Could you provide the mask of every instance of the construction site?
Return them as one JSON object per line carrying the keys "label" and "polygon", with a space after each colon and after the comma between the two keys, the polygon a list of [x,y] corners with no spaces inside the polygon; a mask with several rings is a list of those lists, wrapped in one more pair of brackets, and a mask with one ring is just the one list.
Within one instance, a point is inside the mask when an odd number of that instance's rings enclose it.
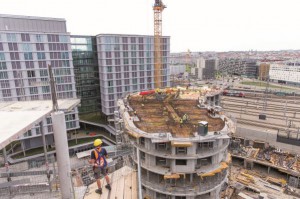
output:
{"label": "construction site", "polygon": [[210,89],[190,88],[186,89],[178,88],[176,89],[162,89],[131,94],[119,101],[120,111],[124,129],[123,131],[124,139],[129,141],[134,148],[133,159],[140,173],[140,178],[138,178],[138,182],[142,188],[138,198],[220,198],[221,189],[227,181],[228,169],[231,160],[230,156],[227,152],[227,148],[229,144],[229,134],[234,133],[235,129],[234,125],[231,120],[222,113],[222,109],[218,106],[221,92],[217,89]]}

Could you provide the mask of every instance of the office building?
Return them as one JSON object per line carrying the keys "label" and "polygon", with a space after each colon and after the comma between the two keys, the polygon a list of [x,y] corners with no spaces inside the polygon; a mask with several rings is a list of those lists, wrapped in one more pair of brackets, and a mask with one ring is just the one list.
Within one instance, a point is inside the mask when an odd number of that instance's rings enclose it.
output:
{"label": "office building", "polygon": [[[41,100],[50,100],[51,98],[48,74],[48,65],[52,64],[53,72],[55,78],[57,95],[58,99],[76,98],[76,93],[70,39],[70,35],[66,29],[66,21],[63,19],[36,17],[9,15],[0,15],[0,101],[18,101]],[[42,146],[42,141],[40,137],[40,132],[38,125],[30,130],[21,138],[23,149],[33,148]],[[68,130],[79,128],[79,121],[77,111],[77,107],[66,114],[66,124]],[[46,134],[52,134],[51,117],[43,119],[43,129]],[[47,136],[48,145],[53,145],[53,136]]]}
{"label": "office building", "polygon": [[[102,112],[110,118],[117,109],[117,100],[123,97],[127,94],[133,92],[145,90],[154,89],[154,36],[136,35],[103,34],[96,35],[98,59],[101,99]],[[169,55],[170,53],[170,37],[162,37],[162,80],[163,87],[170,86]]]}
{"label": "office building", "polygon": [[276,82],[280,83],[284,83],[294,85],[300,85],[300,62],[294,61],[288,61],[290,62],[271,64],[270,66],[269,77],[270,75],[270,80]]}
{"label": "office building", "polygon": [[101,114],[101,105],[99,77],[99,71],[97,54],[96,37],[94,36],[76,36],[71,35],[71,42],[73,61],[74,68],[77,97],[81,99],[81,105],[78,109],[80,115],[85,114],[92,113]]}

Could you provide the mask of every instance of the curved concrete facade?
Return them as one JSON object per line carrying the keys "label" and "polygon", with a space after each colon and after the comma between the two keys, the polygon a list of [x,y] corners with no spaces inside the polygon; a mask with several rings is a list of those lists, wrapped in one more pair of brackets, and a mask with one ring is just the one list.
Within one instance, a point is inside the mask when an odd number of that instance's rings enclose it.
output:
{"label": "curved concrete facade", "polygon": [[[123,119],[126,134],[134,147],[139,149],[141,161],[141,178],[143,198],[147,196],[154,199],[161,199],[166,198],[176,199],[180,198],[193,199],[220,198],[220,193],[222,185],[227,181],[229,160],[227,149],[229,144],[229,138],[228,133],[233,133],[234,125],[230,119],[223,115],[215,115],[210,117],[220,118],[226,123],[222,130],[215,132],[209,132],[204,136],[194,133],[188,137],[177,137],[173,134],[167,132],[161,133],[149,133],[137,128],[134,123],[138,118],[133,117],[129,110],[132,110],[126,99],[118,102],[120,109],[120,113]],[[137,157],[136,150],[132,150],[135,151],[133,161],[137,164]],[[207,104],[212,105],[212,100]]]}

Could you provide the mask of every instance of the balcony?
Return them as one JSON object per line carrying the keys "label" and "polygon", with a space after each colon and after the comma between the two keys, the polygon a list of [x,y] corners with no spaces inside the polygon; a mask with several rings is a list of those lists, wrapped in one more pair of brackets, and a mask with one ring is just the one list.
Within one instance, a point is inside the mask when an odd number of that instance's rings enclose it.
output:
{"label": "balcony", "polygon": [[150,149],[150,150],[145,148],[144,145],[138,144],[135,141],[133,144],[142,151],[147,154],[148,154],[159,157],[171,159],[187,159],[185,160],[192,159],[196,159],[203,158],[215,155],[221,151],[223,151],[228,148],[229,142],[229,140],[226,140],[220,147],[212,148],[197,149],[195,154],[172,154],[171,149],[167,150],[162,150]]}
{"label": "balcony", "polygon": [[149,181],[147,181],[147,177],[144,175],[142,175],[142,182],[143,186],[156,192],[158,192],[163,193],[168,195],[183,196],[195,196],[205,194],[210,192],[216,189],[222,185],[226,180],[228,176],[228,174],[226,170],[218,175],[210,177],[205,177],[202,181],[200,177],[197,179],[193,179],[195,180],[191,183],[185,182],[184,179],[177,179],[176,178],[175,183],[171,184],[172,183],[167,183],[165,179],[160,182],[158,182],[157,178],[152,178],[154,179],[149,178]]}

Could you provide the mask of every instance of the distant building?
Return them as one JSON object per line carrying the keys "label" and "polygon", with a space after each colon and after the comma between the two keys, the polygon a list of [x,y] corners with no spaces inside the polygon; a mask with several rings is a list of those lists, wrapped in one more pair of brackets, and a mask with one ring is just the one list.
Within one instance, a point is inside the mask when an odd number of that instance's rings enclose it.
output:
{"label": "distant building", "polygon": [[270,69],[269,76],[270,74],[270,80],[274,81],[274,82],[290,84],[295,85],[300,85],[300,62],[287,62],[285,63],[271,64]]}
{"label": "distant building", "polygon": [[81,99],[81,105],[78,109],[80,114],[95,113],[101,113],[101,103],[100,88],[99,71],[97,53],[96,36],[75,36],[71,35],[71,43],[73,60],[74,70],[76,85],[77,96]]}
{"label": "distant building", "polygon": [[176,75],[181,74],[185,72],[186,72],[186,65],[170,65],[170,75]]}
{"label": "distant building", "polygon": [[196,67],[192,68],[191,70],[191,74],[196,78],[202,80],[209,79],[213,79],[215,78],[215,74],[217,70],[218,62],[218,60],[216,59],[211,58],[209,59],[199,58],[198,60],[197,58],[197,63]]}
{"label": "distant building", "polygon": [[263,80],[263,81],[267,80],[267,78],[269,74],[270,67],[270,63],[260,63],[258,67],[258,78],[259,80]]}
{"label": "distant building", "polygon": [[[70,40],[70,35],[66,29],[66,23],[65,19],[48,18],[11,15],[0,15],[0,101],[20,101],[43,100],[50,100],[51,98],[48,74],[48,64],[52,65],[55,79],[57,95],[58,99],[76,98],[76,92],[72,58]],[[41,134],[39,124],[30,130],[20,138],[23,149],[33,148],[42,146]],[[77,111],[77,107],[66,114],[66,121],[67,129],[70,130],[79,128],[79,121]],[[49,116],[43,120],[43,129],[47,136],[47,144],[52,146],[53,142],[51,119]]]}
{"label": "distant building", "polygon": [[218,65],[219,71],[224,74],[232,75],[236,75],[244,77],[255,78],[257,77],[257,64],[256,60],[252,59],[248,59],[232,58],[226,58],[224,59],[220,59]]}
{"label": "distant building", "polygon": [[[97,42],[98,61],[99,69],[100,86],[102,111],[106,116],[113,116],[114,111],[118,109],[117,103],[117,99],[120,99],[128,93],[150,89],[154,89],[154,36],[136,35],[104,34],[100,34],[96,36]],[[163,87],[170,86],[170,72],[169,67],[170,45],[170,37],[162,37],[162,83]]]}

